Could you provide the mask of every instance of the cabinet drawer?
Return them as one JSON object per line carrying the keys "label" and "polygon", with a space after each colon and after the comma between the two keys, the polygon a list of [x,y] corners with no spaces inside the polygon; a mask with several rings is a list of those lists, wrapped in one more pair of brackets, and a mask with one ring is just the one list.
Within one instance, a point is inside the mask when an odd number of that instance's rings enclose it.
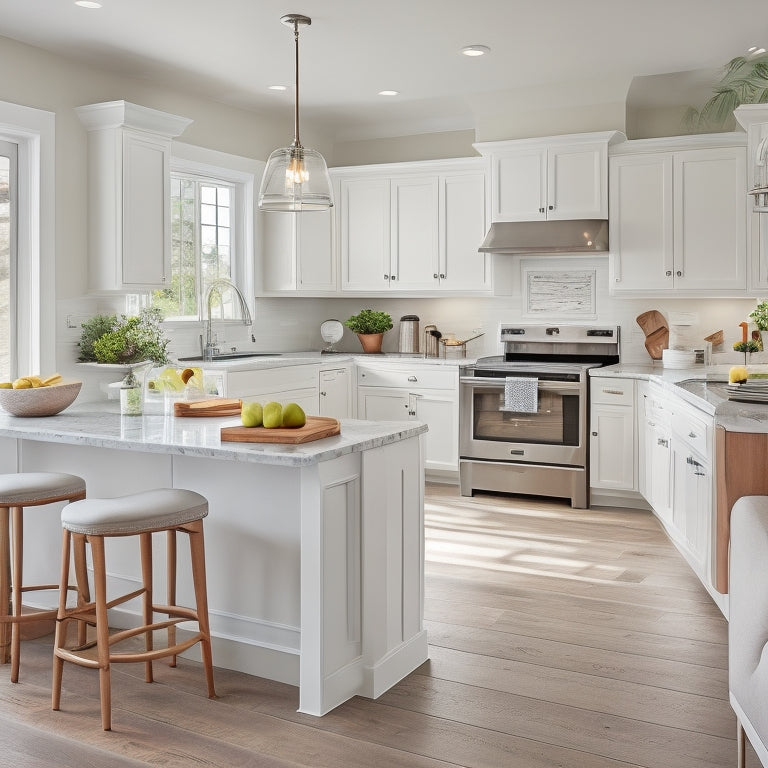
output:
{"label": "cabinet drawer", "polygon": [[396,367],[363,365],[358,365],[357,372],[357,386],[395,387],[413,389],[455,389],[458,385],[458,369],[447,369],[436,366],[400,366]]}
{"label": "cabinet drawer", "polygon": [[265,394],[276,392],[312,388],[317,389],[319,366],[313,365],[296,365],[265,369],[258,369],[239,371],[227,371],[226,376],[226,397],[240,397]]}
{"label": "cabinet drawer", "polygon": [[634,406],[634,379],[622,379],[599,377],[593,377],[590,381],[591,403]]}
{"label": "cabinet drawer", "polygon": [[711,460],[709,445],[709,426],[704,419],[698,418],[686,410],[680,410],[676,408],[672,416],[672,430],[674,435],[680,439],[704,459]]}

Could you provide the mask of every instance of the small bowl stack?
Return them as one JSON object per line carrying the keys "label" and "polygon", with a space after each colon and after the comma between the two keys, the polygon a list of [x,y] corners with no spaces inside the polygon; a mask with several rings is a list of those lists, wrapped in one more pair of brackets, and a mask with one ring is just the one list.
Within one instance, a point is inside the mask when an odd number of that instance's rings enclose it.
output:
{"label": "small bowl stack", "polygon": [[662,363],[665,368],[676,369],[684,369],[693,367],[695,364],[695,351],[689,350],[664,349],[662,353]]}
{"label": "small bowl stack", "polygon": [[74,381],[70,382],[63,382],[49,386],[21,389],[14,389],[4,388],[0,389],[0,408],[12,415],[22,417],[43,417],[58,414],[73,403],[77,397],[82,386],[82,381]]}

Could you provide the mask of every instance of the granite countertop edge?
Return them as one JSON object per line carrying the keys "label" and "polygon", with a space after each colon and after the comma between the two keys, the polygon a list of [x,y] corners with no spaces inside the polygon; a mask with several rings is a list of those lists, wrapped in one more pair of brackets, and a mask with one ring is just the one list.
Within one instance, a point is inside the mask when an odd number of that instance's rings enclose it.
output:
{"label": "granite countertop edge", "polygon": [[376,422],[351,419],[341,421],[341,434],[315,441],[299,444],[221,442],[220,427],[240,425],[239,417],[215,418],[182,418],[167,414],[146,414],[142,416],[121,416],[117,403],[77,403],[56,416],[36,418],[19,418],[0,412],[0,437],[185,456],[192,456],[225,460],[300,467],[331,460],[350,453],[365,451],[411,438],[427,431],[427,425],[421,422]]}

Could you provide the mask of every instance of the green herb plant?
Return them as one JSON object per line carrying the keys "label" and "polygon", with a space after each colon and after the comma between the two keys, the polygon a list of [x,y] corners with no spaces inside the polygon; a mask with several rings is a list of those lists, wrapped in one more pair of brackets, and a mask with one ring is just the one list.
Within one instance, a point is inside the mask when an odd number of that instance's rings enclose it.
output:
{"label": "green herb plant", "polygon": [[357,315],[353,315],[344,322],[345,326],[355,333],[360,334],[374,334],[383,333],[393,328],[392,318],[388,313],[369,309],[363,309]]}
{"label": "green herb plant", "polygon": [[749,317],[753,320],[760,331],[764,331],[768,330],[768,301],[763,301],[750,313]]}
{"label": "green herb plant", "polygon": [[168,363],[167,348],[169,342],[161,329],[162,313],[158,308],[143,308],[137,316],[98,315],[83,323],[80,343],[80,361],[93,361],[104,364],[127,364],[151,360],[158,365]]}

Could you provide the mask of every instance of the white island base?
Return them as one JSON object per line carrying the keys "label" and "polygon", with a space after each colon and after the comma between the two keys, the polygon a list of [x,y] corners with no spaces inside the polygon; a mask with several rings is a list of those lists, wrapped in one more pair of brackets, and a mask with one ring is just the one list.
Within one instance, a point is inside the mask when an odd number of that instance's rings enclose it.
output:
{"label": "white island base", "polygon": [[[74,408],[46,420],[0,416],[0,471],[68,471],[86,479],[88,497],[116,496],[159,487],[189,488],[206,496],[211,506],[205,525],[208,595],[215,665],[299,686],[299,712],[320,716],[355,695],[376,698],[429,658],[423,618],[423,425],[342,422],[342,436],[299,446],[216,445],[219,426],[233,421],[155,416],[132,417],[98,414],[85,426],[78,426]],[[59,567],[58,509],[53,506],[25,514],[24,572],[27,583],[57,583]],[[133,591],[140,582],[138,543],[133,537],[108,540],[107,561],[110,594]],[[192,604],[191,585],[183,579],[188,572],[188,553],[182,543],[179,552],[179,603]],[[164,595],[164,540],[155,534],[156,590]],[[123,612],[110,615],[113,626],[138,624],[140,607],[129,602]],[[88,422],[87,411],[80,405],[80,416]]]}

